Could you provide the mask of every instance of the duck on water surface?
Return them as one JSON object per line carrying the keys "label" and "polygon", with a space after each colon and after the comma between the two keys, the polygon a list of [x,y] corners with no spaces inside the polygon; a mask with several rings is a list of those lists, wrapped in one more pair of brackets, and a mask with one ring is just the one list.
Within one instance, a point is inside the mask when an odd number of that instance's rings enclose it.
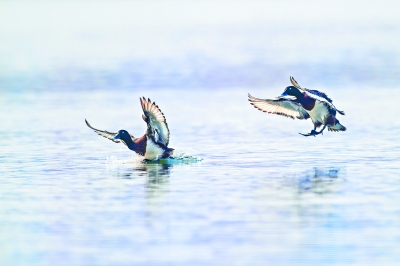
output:
{"label": "duck on water surface", "polygon": [[[293,86],[288,86],[285,90],[276,100],[255,98],[248,93],[249,101],[253,106],[261,111],[273,114],[277,114],[294,119],[296,118],[304,120],[311,118],[314,125],[314,129],[310,133],[306,134],[298,133],[304,136],[315,136],[323,133],[324,129],[328,126],[328,131],[332,131],[336,132],[341,131],[346,131],[346,127],[342,126],[336,116],[337,112],[342,115],[346,115],[343,111],[338,110],[333,104],[331,99],[324,93],[316,90],[311,90],[301,87],[293,77],[289,77]],[[318,132],[315,130],[323,125],[323,128]]]}
{"label": "duck on water surface", "polygon": [[172,156],[174,149],[168,147],[170,132],[164,115],[157,105],[149,99],[146,100],[144,97],[139,99],[143,110],[142,118],[147,123],[147,128],[144,135],[138,138],[136,138],[123,129],[115,133],[114,133],[93,128],[85,118],[86,125],[99,135],[111,140],[116,143],[122,142],[124,144],[131,150],[142,156],[148,160],[155,160],[167,158]]}

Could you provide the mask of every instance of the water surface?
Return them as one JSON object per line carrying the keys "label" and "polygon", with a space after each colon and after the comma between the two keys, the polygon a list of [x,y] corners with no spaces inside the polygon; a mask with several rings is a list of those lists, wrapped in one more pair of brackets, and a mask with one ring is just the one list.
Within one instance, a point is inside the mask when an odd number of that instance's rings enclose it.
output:
{"label": "water surface", "polygon": [[139,97],[146,91],[121,91],[118,95],[109,90],[91,91],[31,93],[21,94],[8,93],[2,100],[1,162],[0,229],[3,265],[62,265],[201,264],[237,264],[322,265],[394,263],[399,259],[399,158],[400,146],[397,142],[400,131],[399,123],[392,119],[395,108],[389,105],[398,96],[391,91],[368,90],[368,96],[353,102],[354,89],[331,90],[329,94],[339,108],[344,109],[348,115],[339,119],[349,130],[342,133],[326,133],[322,136],[305,138],[296,133],[310,131],[313,125],[308,121],[296,121],[259,112],[247,103],[246,92],[259,96],[274,96],[278,90],[236,89],[197,92],[170,90],[152,91],[145,94],[155,100],[166,115],[171,131],[170,146],[203,158],[201,162],[166,165],[144,164],[126,148],[98,136],[84,125],[85,117],[95,126],[113,131],[123,128],[135,135],[141,135],[145,127],[140,115]]}

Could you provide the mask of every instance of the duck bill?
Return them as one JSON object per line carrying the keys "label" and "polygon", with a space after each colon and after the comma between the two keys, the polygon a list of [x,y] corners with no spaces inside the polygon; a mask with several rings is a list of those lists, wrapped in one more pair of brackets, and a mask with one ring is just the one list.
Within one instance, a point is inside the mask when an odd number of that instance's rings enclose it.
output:
{"label": "duck bill", "polygon": [[120,134],[119,133],[117,134],[113,137],[113,140],[117,140],[120,139]]}

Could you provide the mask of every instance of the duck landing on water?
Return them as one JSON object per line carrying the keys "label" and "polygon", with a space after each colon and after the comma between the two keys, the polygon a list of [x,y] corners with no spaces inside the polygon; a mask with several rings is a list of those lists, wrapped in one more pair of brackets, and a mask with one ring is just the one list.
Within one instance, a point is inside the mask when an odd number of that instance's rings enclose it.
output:
{"label": "duck landing on water", "polygon": [[[331,99],[324,93],[316,90],[311,90],[301,87],[293,77],[289,77],[293,86],[288,86],[285,90],[276,100],[266,99],[259,99],[248,94],[249,100],[253,106],[261,111],[273,114],[276,114],[291,118],[306,119],[311,118],[314,125],[314,129],[310,133],[306,134],[298,133],[304,136],[315,136],[323,133],[324,129],[328,126],[328,131],[332,131],[336,132],[341,131],[346,131],[346,127],[340,124],[338,119],[335,117],[337,112],[342,115],[346,114],[342,111],[338,110],[333,104]],[[315,130],[323,125],[323,128],[318,132]]]}
{"label": "duck landing on water", "polygon": [[144,135],[138,138],[131,135],[125,130],[119,130],[118,132],[114,133],[93,128],[85,118],[86,125],[99,135],[111,140],[116,143],[122,142],[124,144],[131,150],[142,156],[148,160],[155,160],[167,158],[173,155],[174,149],[168,147],[170,132],[164,115],[157,105],[149,99],[146,100],[144,97],[139,99],[143,110],[142,118],[147,123],[147,128]]}

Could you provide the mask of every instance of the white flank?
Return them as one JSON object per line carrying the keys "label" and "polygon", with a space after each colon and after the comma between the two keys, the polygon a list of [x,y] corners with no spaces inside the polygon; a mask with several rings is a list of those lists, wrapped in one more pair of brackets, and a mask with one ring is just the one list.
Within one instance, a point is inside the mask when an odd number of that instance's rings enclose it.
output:
{"label": "white flank", "polygon": [[325,117],[328,117],[329,115],[329,111],[326,105],[323,103],[317,100],[314,107],[311,111],[306,110],[309,115],[314,122],[318,122],[322,124],[325,124]]}
{"label": "white flank", "polygon": [[164,152],[164,150],[162,149],[157,145],[149,138],[147,139],[145,156],[144,157],[149,160],[155,160],[159,158]]}
{"label": "white flank", "polygon": [[330,106],[333,110],[338,111],[334,104],[328,101],[324,98],[312,93],[311,92],[306,90],[305,93],[312,98],[313,98],[320,101],[324,102]]}

